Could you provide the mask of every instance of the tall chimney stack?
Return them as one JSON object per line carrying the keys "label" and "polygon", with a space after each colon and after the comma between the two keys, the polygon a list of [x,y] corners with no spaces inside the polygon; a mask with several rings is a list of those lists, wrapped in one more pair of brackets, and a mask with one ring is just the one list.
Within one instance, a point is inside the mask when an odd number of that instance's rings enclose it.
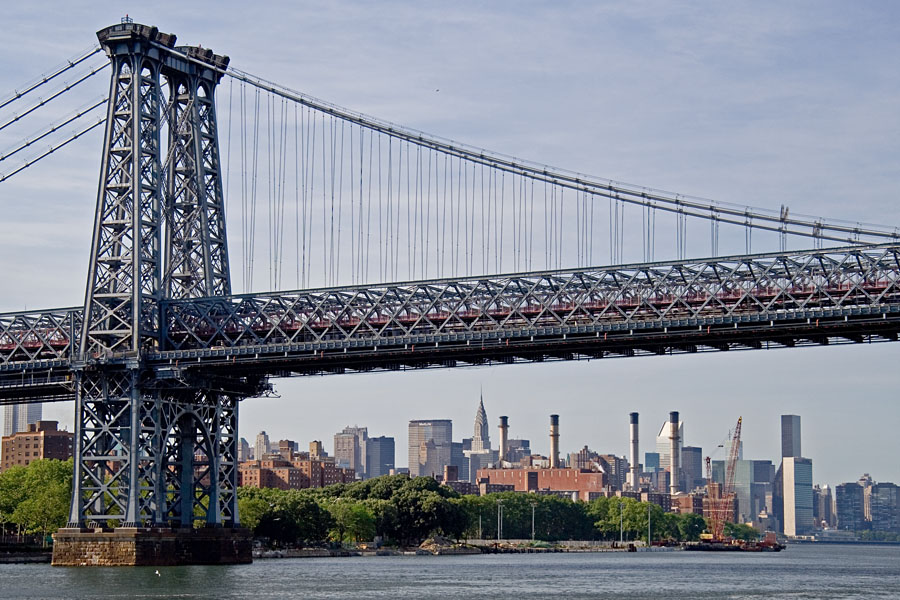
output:
{"label": "tall chimney stack", "polygon": [[669,420],[670,424],[670,494],[676,494],[679,490],[680,457],[679,448],[679,415],[678,411],[671,411]]}
{"label": "tall chimney stack", "polygon": [[631,456],[630,477],[630,484],[632,491],[637,491],[639,487],[639,445],[638,422],[639,413],[633,411],[630,415],[630,451]]}
{"label": "tall chimney stack", "polygon": [[559,416],[553,413],[550,417],[550,468],[559,468]]}
{"label": "tall chimney stack", "polygon": [[501,463],[507,459],[508,445],[508,416],[500,416],[499,433],[499,457],[498,462]]}

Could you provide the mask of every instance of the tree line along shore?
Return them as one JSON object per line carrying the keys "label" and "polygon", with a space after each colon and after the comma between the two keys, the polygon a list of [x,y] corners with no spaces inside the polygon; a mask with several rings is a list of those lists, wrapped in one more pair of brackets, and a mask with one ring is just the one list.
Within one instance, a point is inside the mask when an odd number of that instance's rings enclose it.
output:
{"label": "tree line along shore", "polygon": [[[647,540],[648,526],[652,540],[697,541],[707,525],[701,515],[664,513],[659,506],[627,498],[600,498],[590,502],[573,501],[563,497],[507,492],[479,496],[461,495],[431,478],[397,475],[319,488],[288,490],[243,487],[238,492],[241,525],[251,529],[257,539],[272,547],[301,547],[330,543],[364,543],[377,539],[387,546],[414,547],[435,534],[458,541],[477,539],[532,539],[539,541],[550,542],[565,540]],[[25,467],[13,467],[0,474],[0,533],[47,536],[67,522],[72,483],[72,460],[38,460]],[[729,534],[744,539],[756,539],[758,532],[746,526],[729,524]],[[502,533],[498,536],[498,513],[502,510]]]}

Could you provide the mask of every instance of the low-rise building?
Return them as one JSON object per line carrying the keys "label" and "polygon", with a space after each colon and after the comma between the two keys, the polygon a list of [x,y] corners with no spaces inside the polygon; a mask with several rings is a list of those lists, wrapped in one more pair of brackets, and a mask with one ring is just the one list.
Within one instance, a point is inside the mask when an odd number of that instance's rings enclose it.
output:
{"label": "low-rise building", "polygon": [[2,443],[0,471],[4,471],[14,466],[26,466],[35,460],[44,459],[68,460],[73,454],[74,433],[58,430],[58,421],[38,421],[28,425],[26,430],[2,437]]}
{"label": "low-rise building", "polygon": [[554,468],[524,468],[520,469],[479,469],[478,474],[479,482],[486,480],[491,484],[509,485],[513,486],[514,491],[525,492],[534,492],[545,490],[577,493],[579,498],[588,501],[591,492],[603,492],[606,484],[606,477],[604,473],[582,469]]}

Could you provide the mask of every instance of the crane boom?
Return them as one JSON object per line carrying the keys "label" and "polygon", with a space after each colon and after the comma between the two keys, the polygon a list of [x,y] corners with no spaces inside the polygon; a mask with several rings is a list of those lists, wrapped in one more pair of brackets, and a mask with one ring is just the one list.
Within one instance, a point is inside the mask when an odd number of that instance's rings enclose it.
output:
{"label": "crane boom", "polygon": [[710,456],[706,458],[708,484],[707,491],[710,520],[709,528],[713,542],[721,542],[724,538],[724,527],[728,514],[733,512],[734,494],[735,468],[739,453],[741,432],[742,417],[739,417],[731,441],[725,471],[725,483],[721,485],[714,483],[712,473]]}

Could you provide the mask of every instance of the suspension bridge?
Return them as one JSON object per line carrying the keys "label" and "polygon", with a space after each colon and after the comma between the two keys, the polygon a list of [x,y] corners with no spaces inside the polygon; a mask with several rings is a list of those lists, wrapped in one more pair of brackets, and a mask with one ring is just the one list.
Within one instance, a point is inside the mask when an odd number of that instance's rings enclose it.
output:
{"label": "suspension bridge", "polygon": [[[237,533],[237,433],[239,401],[271,392],[273,378],[310,375],[893,341],[900,330],[900,232],[892,227],[853,223],[709,201],[575,173],[460,144],[336,106],[231,66],[228,58],[198,46],[176,46],[176,36],[127,20],[97,32],[100,43],[1,101],[0,131],[17,125],[111,69],[108,90],[0,153],[0,184],[97,128],[104,128],[100,181],[83,306],[0,314],[0,403],[76,401],[75,483],[69,523],[56,540],[57,564],[94,562],[114,544],[131,544],[134,562],[226,562],[247,559],[246,538]],[[209,525],[203,538],[192,527],[197,518]],[[226,211],[234,227],[230,252]]]}

